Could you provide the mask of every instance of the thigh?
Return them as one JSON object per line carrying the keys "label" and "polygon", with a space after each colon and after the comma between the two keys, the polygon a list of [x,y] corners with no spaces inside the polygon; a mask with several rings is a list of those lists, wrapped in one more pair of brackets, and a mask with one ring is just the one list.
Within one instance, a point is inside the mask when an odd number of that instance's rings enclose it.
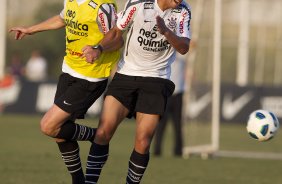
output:
{"label": "thigh", "polygon": [[103,106],[99,123],[95,139],[95,142],[99,144],[107,144],[110,140],[116,130],[118,126],[121,122],[127,115],[129,112],[127,108],[122,104],[114,97],[109,95],[105,97],[105,98]]}
{"label": "thigh", "polygon": [[41,120],[41,126],[46,127],[47,127],[53,131],[54,136],[57,135],[58,132],[60,127],[64,124],[67,119],[69,119],[70,115],[70,114],[64,111],[56,105],[54,103],[51,107],[45,114]]}

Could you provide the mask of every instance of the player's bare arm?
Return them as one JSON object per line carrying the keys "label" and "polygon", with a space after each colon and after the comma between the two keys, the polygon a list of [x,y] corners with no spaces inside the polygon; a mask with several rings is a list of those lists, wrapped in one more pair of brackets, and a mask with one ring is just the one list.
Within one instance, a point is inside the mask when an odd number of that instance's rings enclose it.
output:
{"label": "player's bare arm", "polygon": [[168,41],[179,53],[183,55],[187,53],[189,50],[190,39],[189,38],[181,37],[178,36],[169,29],[165,24],[164,20],[159,16],[157,16],[156,19],[157,24],[159,32],[166,37]]}
{"label": "player's bare arm", "polygon": [[88,46],[90,45],[85,46],[82,50],[83,54],[82,57],[85,57],[87,62],[90,63],[94,63],[95,60],[99,58],[102,52],[109,52],[114,51],[119,49],[123,46],[124,42],[122,35],[124,33],[116,26],[110,30],[101,41],[99,45],[100,45],[100,48],[94,49],[93,46]]}
{"label": "player's bare arm", "polygon": [[62,18],[58,15],[55,16],[50,18],[45,21],[41,22],[41,23],[28,27],[24,27],[18,26],[20,27],[14,27],[9,30],[9,32],[15,32],[15,38],[16,40],[20,40],[27,35],[31,35],[35,33],[44,31],[49,30],[53,30],[61,28],[65,26],[65,23]]}
{"label": "player's bare arm", "polygon": [[104,40],[101,40],[100,44],[103,48],[104,51],[108,51],[108,52],[117,50],[121,48],[123,46],[124,42],[123,37],[122,38],[123,31],[121,30],[116,26],[108,32],[103,39]]}

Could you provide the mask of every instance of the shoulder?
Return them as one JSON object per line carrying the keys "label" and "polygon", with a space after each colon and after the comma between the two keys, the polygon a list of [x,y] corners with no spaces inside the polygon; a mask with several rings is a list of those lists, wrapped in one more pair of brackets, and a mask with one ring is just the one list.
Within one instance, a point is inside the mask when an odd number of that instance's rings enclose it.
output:
{"label": "shoulder", "polygon": [[176,8],[172,11],[181,12],[189,12],[187,13],[191,14],[191,6],[184,0],[183,0],[181,4]]}
{"label": "shoulder", "polygon": [[151,2],[154,2],[154,0],[128,0],[126,4],[127,7],[134,5],[138,5]]}
{"label": "shoulder", "polygon": [[135,3],[142,3],[151,2],[155,2],[155,0],[129,0],[126,2]]}
{"label": "shoulder", "polygon": [[189,4],[184,0],[183,0],[181,4],[176,8],[172,10],[173,13],[181,15],[185,17],[187,18],[185,19],[189,19],[187,20],[191,19],[191,8]]}
{"label": "shoulder", "polygon": [[143,7],[141,6],[146,2],[155,1],[153,0],[128,0],[126,3],[125,8],[124,8],[122,16],[124,16],[126,13],[127,12],[131,14],[134,12],[135,12],[141,8],[139,7]]}
{"label": "shoulder", "polygon": [[102,9],[111,10],[116,10],[116,5],[111,3],[105,3],[101,4],[99,8],[101,9],[102,7]]}
{"label": "shoulder", "polygon": [[139,8],[142,9],[153,9],[154,7],[155,0],[128,0],[126,5],[125,7],[126,11],[127,9],[131,9],[131,7],[135,7],[139,9]]}

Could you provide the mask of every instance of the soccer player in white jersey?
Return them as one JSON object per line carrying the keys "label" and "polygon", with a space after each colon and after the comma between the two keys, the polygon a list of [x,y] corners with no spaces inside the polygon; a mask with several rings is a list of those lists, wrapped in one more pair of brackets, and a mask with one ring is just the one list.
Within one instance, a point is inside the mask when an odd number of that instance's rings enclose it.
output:
{"label": "soccer player in white jersey", "polygon": [[[105,99],[99,124],[94,141],[89,153],[88,160],[88,165],[86,171],[86,180],[89,184],[98,182],[100,172],[108,157],[108,151],[109,143],[114,133],[118,126],[124,118],[136,117],[136,134],[134,148],[129,160],[128,173],[126,179],[126,184],[136,184],[140,183],[149,161],[149,151],[152,138],[159,121],[165,110],[167,99],[174,92],[174,84],[170,80],[170,65],[175,59],[175,51],[183,54],[187,53],[189,49],[190,37],[190,25],[191,13],[189,5],[181,0],[128,0],[122,13],[119,15],[116,26],[106,34],[100,45],[105,52],[117,44],[122,36],[124,30],[128,30],[123,56],[118,65],[117,71],[107,90]],[[93,58],[98,58],[100,54],[99,50],[92,50],[90,46],[84,46],[84,57],[90,54]],[[94,61],[88,59],[89,64]]]}
{"label": "soccer player in white jersey", "polygon": [[[89,64],[86,59],[93,60],[92,56],[80,57],[83,55],[82,48],[86,45],[91,45],[91,49],[102,51],[98,44],[104,36],[105,33],[116,24],[116,4],[115,0],[65,0],[63,9],[60,14],[38,24],[28,27],[15,27],[10,29],[11,32],[15,32],[15,39],[21,39],[27,35],[31,35],[38,32],[62,28],[64,27],[66,31],[66,53],[62,67],[62,72],[57,87],[54,103],[41,120],[41,132],[56,139],[63,159],[72,177],[72,184],[85,184],[85,179],[80,161],[78,140],[93,140],[96,130],[92,128],[74,123],[76,119],[82,119],[89,108],[103,93],[107,84],[107,79],[113,66],[119,58],[119,51],[103,53],[99,59],[96,59],[94,64]],[[55,183],[53,180],[49,183]]]}

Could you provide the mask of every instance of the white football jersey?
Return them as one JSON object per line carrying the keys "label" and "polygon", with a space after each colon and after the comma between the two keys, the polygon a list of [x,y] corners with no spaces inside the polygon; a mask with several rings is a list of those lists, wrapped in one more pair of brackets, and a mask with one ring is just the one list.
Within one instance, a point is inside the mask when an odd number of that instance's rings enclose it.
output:
{"label": "white football jersey", "polygon": [[127,75],[150,77],[157,77],[169,79],[171,71],[170,65],[175,59],[175,50],[166,39],[165,36],[159,33],[156,24],[156,17],[159,16],[164,19],[166,26],[178,36],[191,39],[190,26],[191,15],[190,6],[184,1],[175,9],[169,9],[162,11],[158,5],[157,0],[128,0],[123,11],[118,15],[117,27],[121,30],[128,30],[126,43],[125,45],[123,57],[118,65],[118,72]]}

